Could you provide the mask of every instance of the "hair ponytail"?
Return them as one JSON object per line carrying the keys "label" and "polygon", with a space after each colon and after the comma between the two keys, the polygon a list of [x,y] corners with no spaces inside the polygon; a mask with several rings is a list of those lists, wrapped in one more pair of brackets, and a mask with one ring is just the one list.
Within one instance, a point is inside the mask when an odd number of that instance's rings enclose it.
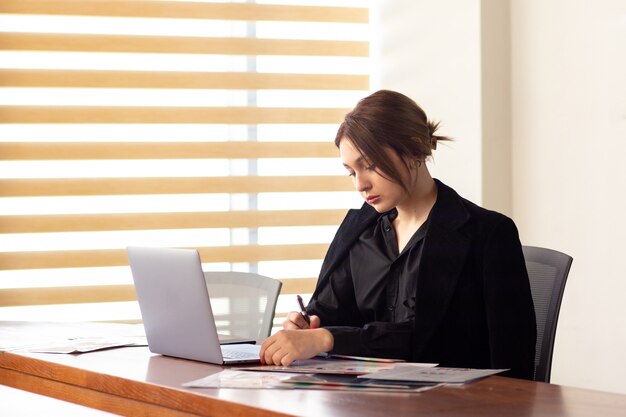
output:
{"label": "hair ponytail", "polygon": [[445,136],[435,135],[435,133],[438,129],[440,125],[440,122],[427,121],[428,133],[430,140],[430,150],[437,150],[437,141],[451,141],[451,138]]}

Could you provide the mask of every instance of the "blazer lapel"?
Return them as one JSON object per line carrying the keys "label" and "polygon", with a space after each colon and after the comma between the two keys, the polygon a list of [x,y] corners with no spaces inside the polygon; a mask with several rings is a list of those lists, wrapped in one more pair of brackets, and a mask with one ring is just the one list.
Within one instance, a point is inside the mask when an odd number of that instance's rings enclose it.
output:
{"label": "blazer lapel", "polygon": [[460,197],[456,192],[439,181],[435,180],[438,187],[437,201],[431,213],[427,235],[424,243],[417,285],[415,326],[416,324],[416,354],[419,355],[444,317],[466,259],[471,241],[457,230],[469,220],[469,214],[463,205]]}
{"label": "blazer lapel", "polygon": [[364,230],[370,225],[375,222],[379,215],[373,208],[366,203],[364,203],[360,210],[350,210],[350,211],[339,228],[335,239],[330,246],[326,255],[321,269],[317,286],[319,288],[322,283],[326,281],[327,277],[344,258],[348,251]]}

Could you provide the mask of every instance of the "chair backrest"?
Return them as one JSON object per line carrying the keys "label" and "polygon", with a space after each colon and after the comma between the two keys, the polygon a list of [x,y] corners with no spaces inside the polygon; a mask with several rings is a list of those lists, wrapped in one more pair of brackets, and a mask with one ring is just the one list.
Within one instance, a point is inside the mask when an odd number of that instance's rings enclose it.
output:
{"label": "chair backrest", "polygon": [[567,278],[573,259],[568,255],[551,249],[528,246],[522,246],[529,277],[537,324],[537,334],[534,381],[550,382],[551,368],[555,336],[561,302]]}
{"label": "chair backrest", "polygon": [[206,272],[204,273],[218,332],[258,341],[262,341],[270,335],[277,301],[282,285],[281,281],[254,273],[234,272]]}

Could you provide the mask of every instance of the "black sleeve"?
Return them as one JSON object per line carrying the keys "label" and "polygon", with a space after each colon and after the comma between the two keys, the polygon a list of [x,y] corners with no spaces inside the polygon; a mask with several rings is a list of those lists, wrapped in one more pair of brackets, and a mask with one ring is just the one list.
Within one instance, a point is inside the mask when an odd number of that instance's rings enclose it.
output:
{"label": "black sleeve", "polygon": [[354,289],[350,272],[349,263],[349,257],[346,257],[344,261],[331,273],[328,279],[318,285],[307,307],[307,313],[319,316],[323,327],[334,326],[361,326],[364,324],[355,300]]}
{"label": "black sleeve", "polygon": [[349,265],[349,256],[332,272],[323,286],[317,288],[307,307],[307,313],[320,316],[321,325],[333,334],[334,346],[330,353],[372,357],[406,359],[410,359],[414,324],[413,320],[399,323],[379,322],[366,323],[356,304],[353,285]]}
{"label": "black sleeve", "polygon": [[333,350],[329,353],[382,358],[389,358],[409,360],[411,356],[411,351],[414,329],[414,325],[413,321],[408,321],[396,323],[384,322],[371,322],[360,328],[354,327],[331,326],[326,328],[333,334],[334,340],[334,345]]}
{"label": "black sleeve", "polygon": [[507,375],[531,380],[534,373],[534,363],[536,336],[536,325],[534,309],[528,276],[516,226],[511,219],[505,218],[494,229],[486,241],[483,262],[483,284],[489,337],[490,353],[493,368],[511,368]]}

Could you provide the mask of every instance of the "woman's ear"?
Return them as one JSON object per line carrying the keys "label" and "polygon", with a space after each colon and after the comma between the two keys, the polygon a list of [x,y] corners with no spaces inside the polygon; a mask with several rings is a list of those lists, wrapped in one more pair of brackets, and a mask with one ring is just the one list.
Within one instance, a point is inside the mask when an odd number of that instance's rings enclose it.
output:
{"label": "woman's ear", "polygon": [[421,159],[415,158],[407,158],[407,160],[406,164],[410,171],[411,170],[412,170],[420,168],[422,164],[423,163]]}

